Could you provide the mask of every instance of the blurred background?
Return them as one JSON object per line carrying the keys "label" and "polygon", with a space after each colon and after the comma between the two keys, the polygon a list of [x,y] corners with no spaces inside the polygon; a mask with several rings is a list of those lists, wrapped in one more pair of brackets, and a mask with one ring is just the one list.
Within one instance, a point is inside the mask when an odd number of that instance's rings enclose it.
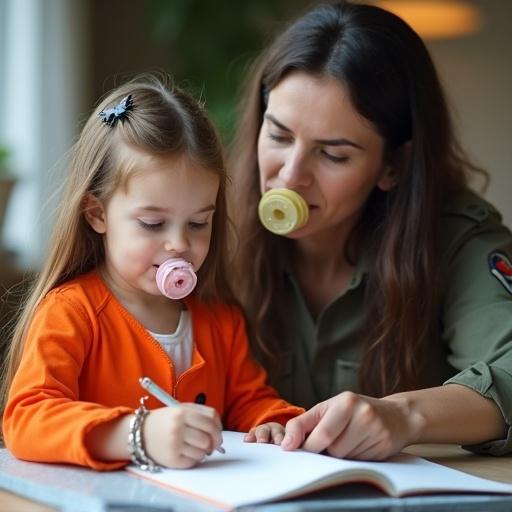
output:
{"label": "blurred background", "polygon": [[[0,291],[5,290],[26,270],[36,270],[44,256],[58,187],[66,164],[66,156],[84,121],[100,96],[117,84],[142,71],[162,69],[171,73],[177,82],[203,99],[227,142],[233,132],[235,98],[248,64],[285,23],[315,3],[295,0],[0,0],[0,266]],[[379,2],[407,18],[423,36],[437,65],[451,103],[462,145],[476,164],[488,170],[492,179],[485,196],[501,210],[508,225],[512,227],[512,142],[511,138],[512,114],[512,2],[505,0],[444,1],[398,0]],[[6,216],[1,224],[4,204]]]}

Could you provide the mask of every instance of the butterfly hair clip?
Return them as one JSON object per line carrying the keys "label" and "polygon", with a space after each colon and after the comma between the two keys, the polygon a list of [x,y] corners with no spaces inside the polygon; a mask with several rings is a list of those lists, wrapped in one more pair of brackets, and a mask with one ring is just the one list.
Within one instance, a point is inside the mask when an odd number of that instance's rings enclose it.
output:
{"label": "butterfly hair clip", "polygon": [[118,104],[113,107],[103,110],[99,113],[99,117],[108,125],[112,127],[115,125],[118,120],[123,119],[127,117],[127,113],[133,106],[132,94],[130,94],[121,100]]}

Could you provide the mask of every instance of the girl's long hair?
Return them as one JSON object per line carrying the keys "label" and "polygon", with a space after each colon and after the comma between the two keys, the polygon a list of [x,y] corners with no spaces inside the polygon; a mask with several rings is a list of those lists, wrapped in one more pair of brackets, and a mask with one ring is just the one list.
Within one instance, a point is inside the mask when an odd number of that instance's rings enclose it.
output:
{"label": "girl's long hair", "polygon": [[[226,202],[226,189],[227,179],[222,148],[216,132],[200,104],[178,87],[172,85],[171,79],[165,74],[140,76],[110,92],[99,104],[87,121],[74,147],[68,173],[49,245],[49,252],[30,292],[21,308],[3,368],[2,395],[2,411],[7,393],[20,360],[26,334],[37,306],[47,293],[55,287],[95,268],[104,261],[104,251],[102,237],[92,230],[84,218],[84,198],[89,193],[106,202],[117,188],[125,183],[131,172],[128,162],[123,161],[123,152],[118,150],[124,145],[137,149],[150,155],[184,155],[198,165],[218,175],[220,182],[212,228],[211,242],[208,254],[198,273],[197,298],[205,302],[221,301],[235,303],[228,278],[227,268],[228,222]],[[128,94],[132,96],[133,105],[126,117],[110,127],[100,119],[99,112],[119,104]]]}
{"label": "girl's long hair", "polygon": [[276,254],[292,243],[264,230],[257,217],[257,207],[260,195],[257,155],[257,141],[269,92],[289,73],[299,71],[320,77],[328,75],[335,78],[348,89],[355,109],[372,124],[385,141],[385,158],[399,171],[396,187],[386,193],[376,191],[371,195],[358,225],[354,228],[347,247],[347,260],[356,261],[362,247],[377,255],[366,284],[365,326],[362,332],[364,347],[359,376],[362,392],[377,396],[421,386],[421,361],[427,345],[439,336],[438,315],[439,304],[438,285],[440,264],[437,243],[441,206],[450,195],[466,186],[468,170],[476,170],[465,158],[455,138],[449,112],[438,76],[424,43],[408,25],[395,15],[376,7],[341,2],[316,7],[292,24],[275,41],[254,65],[241,102],[241,120],[230,158],[235,188],[234,202],[244,206],[236,212],[239,234],[236,291],[246,311],[256,353],[272,377],[276,375],[280,342],[290,320],[280,309],[284,302],[281,276],[276,273]]}

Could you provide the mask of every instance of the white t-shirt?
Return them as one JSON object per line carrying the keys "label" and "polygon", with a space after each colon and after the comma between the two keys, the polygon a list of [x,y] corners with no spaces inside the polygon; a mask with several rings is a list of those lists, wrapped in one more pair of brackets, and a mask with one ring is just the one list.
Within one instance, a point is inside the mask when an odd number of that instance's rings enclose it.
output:
{"label": "white t-shirt", "polygon": [[175,332],[170,334],[161,334],[148,331],[161,345],[173,362],[176,379],[186,370],[191,367],[193,347],[191,318],[188,311],[182,310],[180,316],[177,328]]}

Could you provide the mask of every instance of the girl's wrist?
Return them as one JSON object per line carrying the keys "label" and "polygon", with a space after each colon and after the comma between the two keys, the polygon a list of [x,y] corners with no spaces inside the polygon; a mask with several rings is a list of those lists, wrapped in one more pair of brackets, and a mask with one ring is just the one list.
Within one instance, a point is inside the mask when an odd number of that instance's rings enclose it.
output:
{"label": "girl's wrist", "polygon": [[134,414],[127,414],[111,420],[97,425],[86,434],[85,441],[85,445],[91,456],[97,460],[110,461],[129,460],[130,458],[127,441],[129,430],[129,423]]}
{"label": "girl's wrist", "polygon": [[152,472],[158,472],[161,468],[146,451],[144,435],[145,420],[151,412],[145,407],[144,403],[147,397],[143,397],[140,401],[140,406],[136,409],[134,414],[130,418],[128,440],[128,449],[130,453],[131,461],[142,470]]}

